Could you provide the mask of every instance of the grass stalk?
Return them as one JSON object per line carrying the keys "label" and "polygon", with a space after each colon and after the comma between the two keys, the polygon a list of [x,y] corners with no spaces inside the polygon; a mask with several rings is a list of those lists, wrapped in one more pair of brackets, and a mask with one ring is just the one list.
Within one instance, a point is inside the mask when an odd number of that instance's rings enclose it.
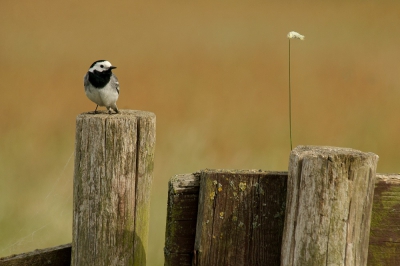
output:
{"label": "grass stalk", "polygon": [[290,55],[290,38],[288,39],[289,41],[289,124],[290,142],[290,149],[292,152],[292,117],[291,112],[292,114],[291,105],[291,100],[292,102],[291,95],[291,70],[290,72],[291,67],[290,60],[291,62]]}
{"label": "grass stalk", "polygon": [[291,53],[290,40],[294,38],[295,39],[305,40],[303,39],[306,37],[296,32],[293,31],[289,32],[287,36],[289,40],[289,124],[290,144],[290,149],[292,152],[292,109],[291,105],[292,101],[291,88]]}

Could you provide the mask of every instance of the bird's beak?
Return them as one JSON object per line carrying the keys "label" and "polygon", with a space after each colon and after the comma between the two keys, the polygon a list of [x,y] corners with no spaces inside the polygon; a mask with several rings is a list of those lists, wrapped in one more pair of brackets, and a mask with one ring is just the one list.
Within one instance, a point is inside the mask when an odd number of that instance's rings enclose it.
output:
{"label": "bird's beak", "polygon": [[118,67],[114,66],[110,66],[109,70],[110,69],[114,69]]}

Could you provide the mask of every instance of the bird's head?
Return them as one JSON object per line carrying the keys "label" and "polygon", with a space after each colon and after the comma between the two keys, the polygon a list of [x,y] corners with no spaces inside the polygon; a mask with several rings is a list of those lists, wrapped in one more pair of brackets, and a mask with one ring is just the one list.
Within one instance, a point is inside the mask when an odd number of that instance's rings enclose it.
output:
{"label": "bird's head", "polygon": [[109,61],[105,60],[97,60],[99,61],[95,61],[91,66],[90,65],[89,72],[95,73],[96,72],[100,73],[105,72],[111,72],[111,70],[116,68],[117,67],[113,66],[112,65]]}

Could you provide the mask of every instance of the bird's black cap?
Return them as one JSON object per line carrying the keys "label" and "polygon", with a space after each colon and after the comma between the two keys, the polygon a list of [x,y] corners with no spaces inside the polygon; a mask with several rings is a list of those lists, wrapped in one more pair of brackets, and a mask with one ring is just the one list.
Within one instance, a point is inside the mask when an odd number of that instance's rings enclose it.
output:
{"label": "bird's black cap", "polygon": [[88,68],[92,68],[96,63],[101,62],[108,61],[106,60],[98,60],[94,62],[93,62],[91,66]]}

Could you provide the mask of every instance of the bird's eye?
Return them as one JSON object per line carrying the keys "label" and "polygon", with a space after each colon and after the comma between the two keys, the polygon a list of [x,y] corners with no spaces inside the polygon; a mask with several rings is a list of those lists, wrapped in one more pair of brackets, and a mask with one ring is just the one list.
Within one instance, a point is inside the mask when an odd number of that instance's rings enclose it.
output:
{"label": "bird's eye", "polygon": [[103,66],[105,65],[100,65],[101,68],[105,67]]}

